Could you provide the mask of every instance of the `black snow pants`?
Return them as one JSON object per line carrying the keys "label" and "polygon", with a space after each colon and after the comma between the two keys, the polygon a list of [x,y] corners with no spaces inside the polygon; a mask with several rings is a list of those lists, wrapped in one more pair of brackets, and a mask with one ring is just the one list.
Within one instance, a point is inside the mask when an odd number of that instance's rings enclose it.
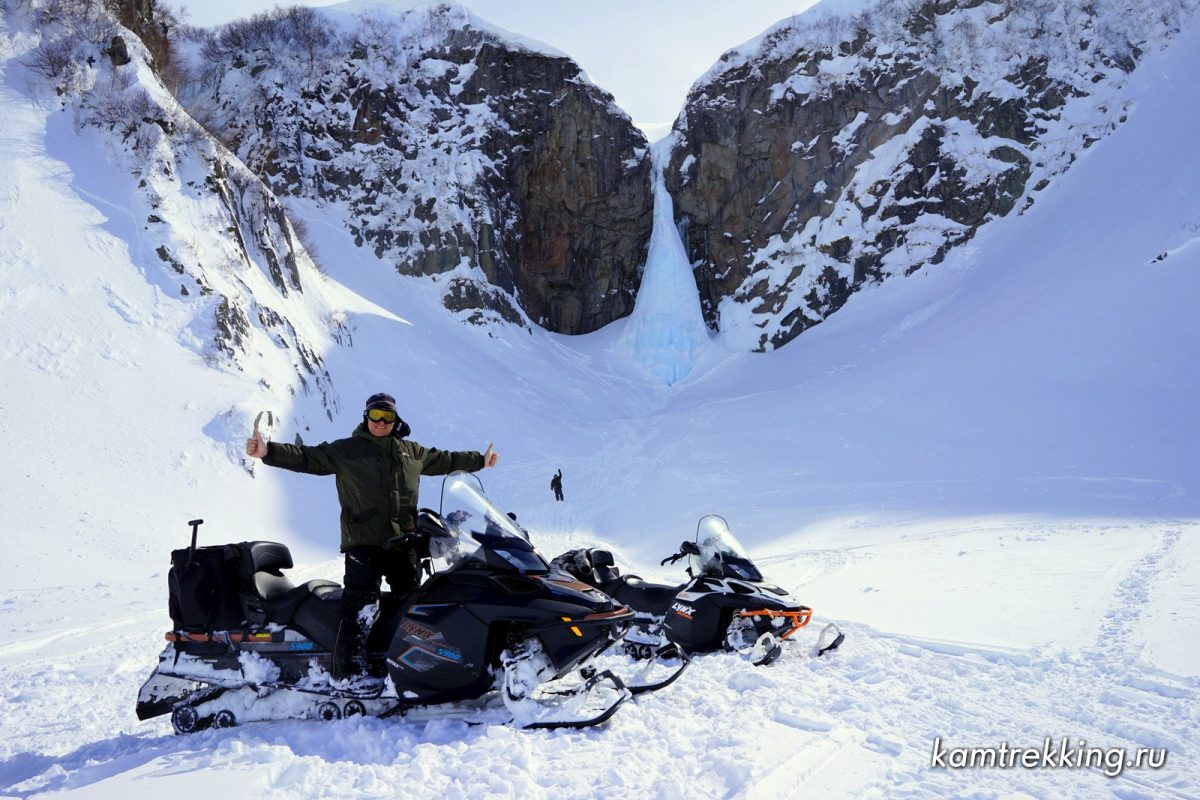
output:
{"label": "black snow pants", "polygon": [[386,548],[375,546],[355,546],[347,549],[344,554],[345,571],[341,604],[341,617],[343,621],[355,619],[363,608],[378,599],[382,581],[385,577],[391,591],[398,595],[408,591],[417,585],[419,573],[415,558],[408,548]]}
{"label": "black snow pants", "polygon": [[357,621],[362,608],[378,600],[382,580],[386,578],[391,590],[397,598],[418,584],[419,568],[415,557],[408,548],[386,548],[375,546],[357,546],[346,549],[344,556],[345,571],[340,609],[340,620],[331,669],[334,679],[340,680],[372,667],[365,660],[365,646],[369,632]]}

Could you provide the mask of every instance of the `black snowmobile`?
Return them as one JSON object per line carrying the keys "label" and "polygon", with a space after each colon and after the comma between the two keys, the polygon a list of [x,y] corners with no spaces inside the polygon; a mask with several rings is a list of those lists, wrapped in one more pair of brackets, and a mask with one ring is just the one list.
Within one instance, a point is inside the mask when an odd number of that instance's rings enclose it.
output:
{"label": "black snowmobile", "polygon": [[[583,549],[566,552],[553,560],[552,565],[601,590],[636,613],[633,627],[625,638],[626,652],[636,658],[647,658],[667,641],[677,644],[685,653],[709,652],[723,649],[742,652],[757,666],[772,663],[782,652],[782,642],[810,623],[813,609],[800,604],[785,590],[765,580],[723,518],[712,514],[699,519],[695,541],[683,541],[678,552],[660,562],[664,565],[689,557],[688,581],[677,586],[649,583],[634,575],[621,575],[609,550]],[[829,622],[821,632],[816,649],[817,656],[836,649],[845,638],[835,624]]]}
{"label": "black snowmobile", "polygon": [[172,628],[158,665],[138,694],[137,712],[140,720],[169,713],[179,734],[251,721],[286,718],[335,719],[358,715],[497,719],[528,728],[582,727],[605,722],[630,695],[671,682],[630,687],[610,671],[598,669],[592,659],[620,639],[634,613],[594,588],[553,570],[534,549],[525,533],[486,498],[476,477],[459,472],[444,479],[440,514],[424,508],[418,515],[417,548],[423,547],[431,577],[402,597],[383,592],[366,646],[368,667],[377,677],[335,682],[328,676],[338,627],[341,586],[317,579],[296,587],[282,572],[293,564],[286,546],[264,541],[196,548],[197,520],[192,522],[192,547],[173,552],[169,579]]}

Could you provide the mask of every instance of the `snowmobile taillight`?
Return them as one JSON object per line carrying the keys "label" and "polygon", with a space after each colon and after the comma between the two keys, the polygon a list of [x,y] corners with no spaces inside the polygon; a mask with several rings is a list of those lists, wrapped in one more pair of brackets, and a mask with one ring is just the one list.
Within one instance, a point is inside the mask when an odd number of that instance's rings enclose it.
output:
{"label": "snowmobile taillight", "polygon": [[614,619],[631,618],[634,613],[628,606],[621,606],[612,611],[590,613],[581,618],[585,621],[595,621],[607,619]]}
{"label": "snowmobile taillight", "polygon": [[612,611],[590,613],[580,617],[560,616],[561,621],[578,637],[583,638],[584,635],[579,624],[589,625],[602,622],[615,622],[627,620],[633,616],[633,612],[626,606],[622,606]]}
{"label": "snowmobile taillight", "polygon": [[570,580],[557,577],[543,576],[542,580],[577,591],[587,593],[595,593],[595,587],[589,584],[576,580],[570,579]]}
{"label": "snowmobile taillight", "polygon": [[168,631],[165,635],[166,641],[183,643],[190,642],[194,643],[219,642],[279,642],[285,640],[282,632],[254,631],[217,631],[210,633],[193,633],[182,631]]}
{"label": "snowmobile taillight", "polygon": [[781,638],[785,639],[801,628],[810,623],[812,615],[812,608],[802,607],[797,611],[786,611],[765,609],[744,611],[739,612],[740,617],[755,617],[764,616],[773,620],[778,619],[790,621],[790,626],[781,634]]}

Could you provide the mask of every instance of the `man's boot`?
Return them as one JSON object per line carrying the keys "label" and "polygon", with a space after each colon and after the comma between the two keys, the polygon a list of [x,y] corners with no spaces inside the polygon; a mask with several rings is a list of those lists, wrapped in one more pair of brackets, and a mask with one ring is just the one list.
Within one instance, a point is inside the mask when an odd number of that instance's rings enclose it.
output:
{"label": "man's boot", "polygon": [[361,649],[361,640],[356,620],[342,620],[339,626],[334,649],[331,670],[331,677],[335,680],[344,680],[358,674],[359,668],[357,663],[359,653]]}

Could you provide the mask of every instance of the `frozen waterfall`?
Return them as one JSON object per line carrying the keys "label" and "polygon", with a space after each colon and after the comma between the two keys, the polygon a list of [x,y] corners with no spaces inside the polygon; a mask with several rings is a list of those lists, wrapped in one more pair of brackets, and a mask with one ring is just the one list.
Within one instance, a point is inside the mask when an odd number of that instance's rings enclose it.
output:
{"label": "frozen waterfall", "polygon": [[675,227],[672,199],[665,186],[662,163],[669,157],[670,137],[657,143],[653,150],[654,212],[651,241],[634,310],[628,319],[620,340],[646,370],[669,385],[686,377],[709,342],[709,335],[702,316],[697,286],[683,244]]}

